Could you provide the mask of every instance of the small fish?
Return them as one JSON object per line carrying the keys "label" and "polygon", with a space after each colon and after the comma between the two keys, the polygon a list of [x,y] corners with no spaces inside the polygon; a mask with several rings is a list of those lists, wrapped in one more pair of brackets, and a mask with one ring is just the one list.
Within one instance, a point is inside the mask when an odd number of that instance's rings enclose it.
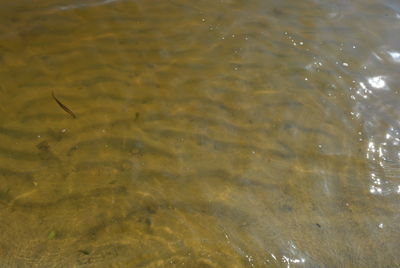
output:
{"label": "small fish", "polygon": [[63,104],[55,97],[54,92],[53,90],[52,92],[52,96],[59,106],[66,112],[72,116],[72,118],[74,118],[75,120],[76,116],[68,107],[67,107]]}

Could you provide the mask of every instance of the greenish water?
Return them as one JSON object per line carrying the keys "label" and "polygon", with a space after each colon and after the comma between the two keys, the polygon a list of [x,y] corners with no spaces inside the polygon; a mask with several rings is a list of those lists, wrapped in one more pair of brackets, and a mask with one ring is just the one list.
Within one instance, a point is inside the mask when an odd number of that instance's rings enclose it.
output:
{"label": "greenish water", "polygon": [[[400,5],[394,1],[260,1],[223,0],[219,1],[125,1],[121,0],[63,1],[18,1],[0,3],[0,267],[396,267],[400,265],[398,232],[399,228],[400,161],[399,86],[400,41],[397,33],[400,16]],[[52,97],[53,90],[57,99],[77,116],[74,120]]]}

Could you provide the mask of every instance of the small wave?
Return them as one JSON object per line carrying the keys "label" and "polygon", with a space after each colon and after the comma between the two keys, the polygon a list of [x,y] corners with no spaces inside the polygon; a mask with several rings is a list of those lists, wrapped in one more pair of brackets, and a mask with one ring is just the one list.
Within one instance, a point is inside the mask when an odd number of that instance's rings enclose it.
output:
{"label": "small wave", "polygon": [[82,3],[70,5],[60,6],[59,6],[55,9],[65,11],[68,10],[77,9],[89,7],[105,5],[115,2],[119,1],[121,0],[102,0],[104,1],[99,1],[87,3]]}

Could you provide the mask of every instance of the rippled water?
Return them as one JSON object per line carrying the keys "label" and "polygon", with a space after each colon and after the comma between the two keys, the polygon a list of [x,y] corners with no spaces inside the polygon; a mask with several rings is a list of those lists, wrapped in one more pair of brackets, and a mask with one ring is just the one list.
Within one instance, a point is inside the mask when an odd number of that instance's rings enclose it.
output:
{"label": "rippled water", "polygon": [[[338,0],[278,1],[244,0],[196,1],[133,1],[113,0],[25,1],[19,0],[0,3],[0,267],[394,267],[399,266],[400,123],[399,118],[400,4],[393,0]],[[56,98],[77,115],[75,120],[60,107],[52,96],[53,90]]]}

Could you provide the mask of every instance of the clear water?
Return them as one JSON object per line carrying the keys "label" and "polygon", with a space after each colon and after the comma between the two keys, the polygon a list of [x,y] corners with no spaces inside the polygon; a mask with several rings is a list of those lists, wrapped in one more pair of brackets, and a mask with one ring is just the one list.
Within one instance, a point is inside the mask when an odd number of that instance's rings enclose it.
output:
{"label": "clear water", "polygon": [[[146,1],[101,0],[82,1],[28,1],[17,0],[0,3],[0,267],[394,267],[399,266],[400,124],[399,117],[400,5],[397,1],[345,0],[269,1],[262,0]],[[57,99],[77,115],[75,120],[60,107],[52,96],[53,90]]]}

